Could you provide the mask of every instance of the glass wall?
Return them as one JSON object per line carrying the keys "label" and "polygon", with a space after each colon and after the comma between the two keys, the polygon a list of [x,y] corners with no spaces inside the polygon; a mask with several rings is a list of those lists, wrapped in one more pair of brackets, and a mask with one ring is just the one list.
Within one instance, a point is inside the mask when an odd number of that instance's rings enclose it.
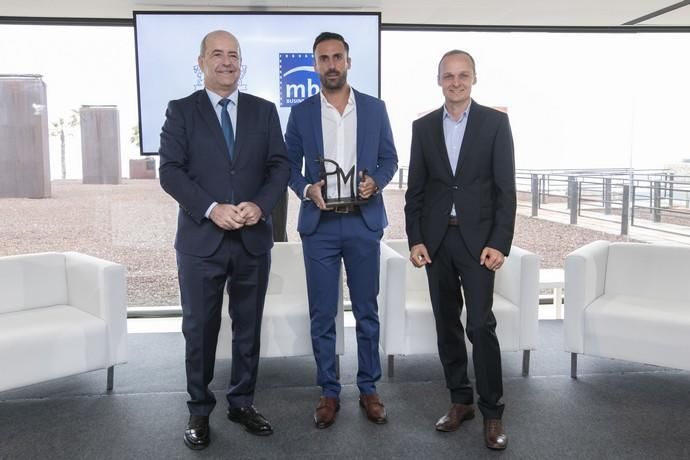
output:
{"label": "glass wall", "polygon": [[[478,82],[472,94],[479,103],[508,110],[514,132],[517,168],[670,168],[690,158],[690,130],[686,129],[690,99],[690,60],[683,58],[690,47],[690,33],[636,33],[437,32],[383,30],[381,38],[382,72],[381,78],[382,98],[386,101],[402,166],[409,163],[410,127],[413,120],[442,104],[441,90],[436,84],[437,62],[444,52],[455,47],[472,52],[477,62]],[[177,204],[160,189],[157,179],[130,179],[129,160],[139,158],[135,129],[137,125],[136,82],[132,27],[0,25],[0,74],[41,74],[47,85],[52,193],[50,199],[0,198],[0,256],[30,252],[76,250],[124,264],[128,270],[129,306],[179,305],[173,242]],[[82,185],[80,130],[72,115],[83,105],[116,105],[119,110],[123,184],[117,185]],[[404,238],[404,182],[399,190],[396,178],[384,194],[391,224],[385,238]],[[534,231],[541,241],[552,239],[553,246],[564,246],[557,229],[541,224]],[[289,240],[298,240],[296,229],[298,201],[291,195],[288,222]],[[352,65],[355,69],[366,50],[351,49]],[[558,266],[563,260],[543,255],[543,266]],[[61,131],[64,135],[66,178],[62,178]],[[580,244],[598,235],[574,238],[572,244]],[[525,245],[537,253],[541,247]],[[519,231],[527,225],[518,221]]]}
{"label": "glass wall", "polygon": [[447,50],[460,49],[470,52],[476,60],[478,81],[471,94],[480,104],[505,108],[510,116],[516,147],[516,167],[521,168],[610,168],[614,167],[661,168],[690,157],[690,131],[686,128],[690,103],[690,60],[683,57],[690,48],[690,33],[584,33],[387,31],[382,34],[382,96],[388,105],[402,164],[409,162],[411,121],[442,105],[443,98],[436,81],[438,60]]}

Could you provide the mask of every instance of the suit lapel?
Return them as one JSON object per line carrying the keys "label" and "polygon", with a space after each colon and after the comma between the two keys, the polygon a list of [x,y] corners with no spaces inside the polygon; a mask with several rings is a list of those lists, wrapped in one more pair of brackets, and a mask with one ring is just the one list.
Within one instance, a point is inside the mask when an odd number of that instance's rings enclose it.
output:
{"label": "suit lapel", "polygon": [[201,90],[197,102],[197,106],[202,118],[213,134],[214,140],[219,149],[226,153],[227,158],[227,148],[222,130],[215,111],[211,104],[211,102],[205,90]]}
{"label": "suit lapel", "polygon": [[483,118],[481,110],[477,103],[472,100],[468,117],[467,124],[460,150],[460,153],[456,170],[456,176],[460,171],[462,166],[466,159],[471,153],[473,151],[472,146],[475,140],[478,136],[483,122]]}
{"label": "suit lapel", "polygon": [[357,167],[361,170],[364,168],[361,166],[364,161],[360,158],[365,152],[364,146],[366,137],[368,119],[365,115],[368,113],[364,103],[358,92],[352,88],[350,90],[354,91],[356,112],[357,120],[356,125],[356,136],[357,140],[356,153],[356,157]]}
{"label": "suit lapel", "polygon": [[310,121],[313,128],[314,140],[314,144],[317,151],[313,152],[305,152],[305,155],[313,156],[309,161],[313,161],[314,159],[323,158],[325,154],[324,149],[322,124],[321,115],[321,103],[320,94],[316,94],[311,101],[312,106],[311,109],[311,119]]}
{"label": "suit lapel", "polygon": [[238,91],[238,99],[236,117],[236,126],[234,126],[234,130],[235,142],[233,154],[233,163],[237,164],[238,160],[242,159],[242,149],[245,139],[244,133],[249,131],[245,128],[249,123],[252,108],[252,104],[248,104],[244,94]]}
{"label": "suit lapel", "polygon": [[438,152],[441,157],[440,159],[448,173],[449,177],[453,175],[448,153],[445,142],[445,138],[443,128],[443,106],[437,110],[432,119],[434,120],[432,127],[433,130],[432,137],[437,143],[437,147],[434,151]]}

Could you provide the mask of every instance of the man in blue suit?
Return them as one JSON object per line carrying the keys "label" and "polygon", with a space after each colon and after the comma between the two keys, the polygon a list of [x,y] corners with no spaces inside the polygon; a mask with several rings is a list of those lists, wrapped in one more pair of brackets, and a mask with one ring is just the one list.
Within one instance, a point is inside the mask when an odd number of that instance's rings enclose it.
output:
{"label": "man in blue suit", "polygon": [[227,416],[253,434],[266,435],[273,433],[271,424],[252,407],[258,367],[261,323],[270,267],[270,250],[272,246],[271,212],[285,192],[289,175],[289,167],[277,111],[274,104],[249,94],[238,92],[241,64],[241,52],[238,40],[227,31],[213,31],[202,40],[198,63],[204,74],[205,89],[169,103],[161,135],[160,154],[160,181],[163,189],[179,203],[178,228],[175,242],[183,317],[182,328],[186,343],[186,370],[190,417],[184,436],[185,445],[193,449],[203,449],[210,443],[208,417],[215,405],[215,397],[208,387],[213,377],[216,347],[221,320],[223,289],[227,282],[229,309],[233,329],[231,378],[226,396],[229,407]]}
{"label": "man in blue suit", "polygon": [[[302,238],[308,291],[313,349],[317,366],[317,383],[322,387],[322,394],[314,415],[315,426],[325,428],[331,425],[339,408],[340,385],[336,373],[336,347],[335,326],[341,261],[344,261],[353,312],[357,323],[358,365],[357,383],[360,393],[359,403],[373,423],[386,423],[386,412],[376,391],[375,382],[380,379],[378,306],[380,242],[387,220],[381,191],[393,177],[397,168],[397,157],[388,116],[383,101],[358,92],[347,84],[347,72],[350,67],[349,46],[340,34],[325,32],[316,37],[313,48],[316,70],[320,76],[322,91],[292,108],[285,136],[291,168],[290,187],[302,201],[297,228]],[[357,181],[356,191],[359,199],[367,202],[360,205],[345,204],[333,208],[327,206],[324,198],[333,199],[339,196],[336,180],[324,181],[322,177],[324,160],[336,161],[344,171],[358,171],[350,180]],[[346,183],[340,194],[349,195],[350,186]],[[326,167],[327,175],[334,171]]]}

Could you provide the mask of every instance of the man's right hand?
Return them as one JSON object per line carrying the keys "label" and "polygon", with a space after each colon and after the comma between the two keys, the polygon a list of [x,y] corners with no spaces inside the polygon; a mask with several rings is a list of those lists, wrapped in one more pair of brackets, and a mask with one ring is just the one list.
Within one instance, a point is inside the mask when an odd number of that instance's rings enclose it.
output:
{"label": "man's right hand", "polygon": [[236,230],[242,228],[245,224],[245,219],[240,214],[240,210],[238,206],[230,204],[217,204],[212,210],[209,216],[212,221],[219,227],[225,230]]}
{"label": "man's right hand", "polygon": [[329,210],[326,206],[325,202],[322,195],[322,189],[325,184],[325,182],[322,178],[319,182],[309,185],[306,192],[306,196],[312,201],[313,201],[316,206],[323,211]]}
{"label": "man's right hand", "polygon": [[410,260],[415,267],[419,268],[427,264],[431,264],[432,262],[429,255],[427,250],[424,244],[415,244],[410,250]]}

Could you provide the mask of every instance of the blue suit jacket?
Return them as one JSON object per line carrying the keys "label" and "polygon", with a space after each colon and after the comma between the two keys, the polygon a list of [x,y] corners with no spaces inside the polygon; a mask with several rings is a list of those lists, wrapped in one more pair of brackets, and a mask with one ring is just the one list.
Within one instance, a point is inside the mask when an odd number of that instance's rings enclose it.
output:
{"label": "blue suit jacket", "polygon": [[[317,160],[324,157],[320,94],[316,94],[292,108],[288,122],[285,137],[291,169],[289,185],[302,201],[299,214],[298,227],[299,233],[308,235],[316,231],[322,211],[310,200],[304,200],[303,192],[307,184],[317,183],[320,179],[320,167]],[[354,93],[357,117],[357,171],[368,169],[368,174],[376,183],[380,191],[389,183],[397,169],[397,156],[388,115],[383,101],[351,89]],[[361,214],[367,227],[374,231],[385,228],[388,222],[381,193],[377,193],[365,204],[361,206]]]}
{"label": "blue suit jacket", "polygon": [[183,99],[170,101],[161,135],[160,152],[160,181],[162,186],[180,205],[175,248],[182,253],[204,257],[211,255],[219,246],[225,231],[203,216],[212,202],[238,204],[244,201],[252,201],[260,207],[265,218],[256,224],[239,230],[243,244],[250,254],[259,255],[268,252],[273,244],[270,216],[272,210],[284,193],[289,176],[289,168],[277,110],[273,103],[241,92],[238,98],[234,156],[230,162],[221,126],[205,90],[200,90]]}

